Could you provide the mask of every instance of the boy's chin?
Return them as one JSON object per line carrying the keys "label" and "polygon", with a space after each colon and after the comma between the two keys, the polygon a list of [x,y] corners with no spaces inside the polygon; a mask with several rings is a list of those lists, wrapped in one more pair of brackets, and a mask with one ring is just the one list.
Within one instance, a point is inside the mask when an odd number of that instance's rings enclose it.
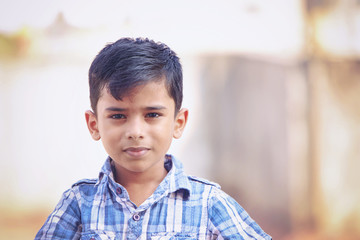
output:
{"label": "boy's chin", "polygon": [[154,173],[158,170],[162,170],[164,167],[164,162],[162,161],[156,161],[148,159],[144,157],[142,158],[138,158],[128,159],[125,164],[123,161],[117,162],[116,160],[114,161],[116,170],[122,172],[137,174],[145,173],[149,171],[154,172]]}

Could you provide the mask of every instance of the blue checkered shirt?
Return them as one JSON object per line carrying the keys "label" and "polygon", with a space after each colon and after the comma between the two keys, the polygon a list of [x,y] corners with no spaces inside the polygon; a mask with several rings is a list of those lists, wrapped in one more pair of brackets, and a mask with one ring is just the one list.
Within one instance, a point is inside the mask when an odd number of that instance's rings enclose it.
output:
{"label": "blue checkered shirt", "polygon": [[164,167],[169,172],[153,194],[142,204],[138,207],[130,201],[129,196],[125,188],[114,181],[112,160],[108,158],[103,166],[98,179],[89,179],[79,181],[63,194],[62,198],[34,239],[82,239],[86,240],[105,239],[217,239],[271,239],[235,200],[222,191],[218,185],[209,181],[186,175],[180,162],[170,155],[166,155]]}

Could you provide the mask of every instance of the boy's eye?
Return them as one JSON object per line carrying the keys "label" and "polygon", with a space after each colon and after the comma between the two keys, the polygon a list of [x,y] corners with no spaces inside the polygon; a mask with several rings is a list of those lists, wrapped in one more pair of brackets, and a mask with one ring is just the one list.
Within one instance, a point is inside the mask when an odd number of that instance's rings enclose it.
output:
{"label": "boy's eye", "polygon": [[156,118],[160,116],[160,114],[156,113],[147,113],[146,116],[148,118]]}
{"label": "boy's eye", "polygon": [[115,115],[111,115],[110,118],[115,119],[122,119],[126,118],[124,114],[113,114]]}

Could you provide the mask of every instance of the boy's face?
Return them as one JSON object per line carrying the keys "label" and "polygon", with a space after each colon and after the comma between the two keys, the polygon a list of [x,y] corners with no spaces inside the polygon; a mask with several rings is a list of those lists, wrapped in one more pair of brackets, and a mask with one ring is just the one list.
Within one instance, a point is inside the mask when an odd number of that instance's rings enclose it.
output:
{"label": "boy's face", "polygon": [[137,87],[121,100],[117,100],[108,92],[107,87],[103,89],[97,105],[97,115],[90,111],[85,112],[88,127],[93,139],[97,140],[102,139],[103,144],[105,149],[114,162],[117,171],[124,171],[138,173],[149,171],[156,171],[164,168],[163,164],[165,155],[169,148],[173,138],[180,138],[187,120],[188,111],[185,109],[180,110],[174,118],[175,106],[174,100],[169,95],[165,85],[165,80],[161,81],[152,81],[144,85]]}

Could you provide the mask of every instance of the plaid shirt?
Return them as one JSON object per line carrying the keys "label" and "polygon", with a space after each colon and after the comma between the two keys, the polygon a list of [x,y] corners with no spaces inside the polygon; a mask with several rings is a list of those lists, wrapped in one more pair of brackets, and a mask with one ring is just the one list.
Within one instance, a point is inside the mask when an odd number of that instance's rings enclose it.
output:
{"label": "plaid shirt", "polygon": [[221,190],[217,184],[201,179],[185,175],[181,163],[168,154],[164,165],[168,173],[156,190],[145,202],[138,207],[130,201],[129,196],[125,188],[114,181],[112,160],[108,158],[103,166],[98,179],[81,180],[64,193],[60,201],[34,239],[83,239],[87,240],[104,239],[206,239],[272,239],[249,216],[237,202]]}

